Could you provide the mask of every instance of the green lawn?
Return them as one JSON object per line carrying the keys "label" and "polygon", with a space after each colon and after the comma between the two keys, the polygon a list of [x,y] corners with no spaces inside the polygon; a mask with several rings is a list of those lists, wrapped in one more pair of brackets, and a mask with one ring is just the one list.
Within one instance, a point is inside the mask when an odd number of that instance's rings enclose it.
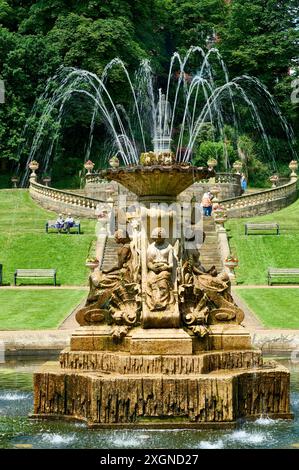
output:
{"label": "green lawn", "polygon": [[282,328],[299,329],[299,289],[290,288],[282,289],[257,289],[251,288],[253,289],[238,289],[236,292],[245,302],[248,306],[257,316],[266,328]]}
{"label": "green lawn", "polygon": [[45,220],[56,218],[57,214],[45,210],[33,202],[27,190],[17,189],[19,190],[0,190],[0,264],[3,264],[4,283],[13,283],[13,273],[18,268],[57,268],[57,283],[72,285],[86,285],[88,275],[88,271],[85,266],[85,260],[88,255],[91,244],[95,237],[95,221],[85,219],[81,221],[83,235],[70,234],[45,234]]}
{"label": "green lawn", "polygon": [[[231,251],[237,255],[239,259],[239,266],[236,270],[237,279],[238,283],[258,285],[267,284],[267,271],[268,267],[295,267],[299,268],[299,199],[295,203],[286,208],[272,214],[264,216],[247,219],[231,219],[226,223]],[[275,235],[263,234],[244,235],[244,224],[247,222],[262,222],[265,221],[279,222],[281,234],[279,236]]]}
{"label": "green lawn", "polygon": [[44,289],[36,290],[11,290],[3,288],[0,291],[0,330],[39,329],[47,329],[56,328],[87,295],[86,291],[82,289],[70,290],[71,289],[59,290]]}

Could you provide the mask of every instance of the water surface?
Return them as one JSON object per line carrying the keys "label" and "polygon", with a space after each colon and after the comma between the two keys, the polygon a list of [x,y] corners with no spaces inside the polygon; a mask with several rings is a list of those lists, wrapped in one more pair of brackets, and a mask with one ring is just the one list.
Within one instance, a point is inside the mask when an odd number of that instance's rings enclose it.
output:
{"label": "water surface", "polygon": [[273,420],[263,416],[252,422],[238,422],[237,428],[232,430],[150,430],[146,429],[126,430],[90,430],[82,423],[50,421],[37,421],[28,419],[28,415],[33,409],[32,377],[34,371],[45,359],[24,358],[20,360],[8,360],[0,366],[0,448],[87,448],[110,449],[122,448],[171,449],[214,449],[227,448],[231,449],[244,448],[299,448],[299,362],[295,363],[287,358],[275,358],[291,370],[291,398],[292,410],[295,415],[294,421]]}

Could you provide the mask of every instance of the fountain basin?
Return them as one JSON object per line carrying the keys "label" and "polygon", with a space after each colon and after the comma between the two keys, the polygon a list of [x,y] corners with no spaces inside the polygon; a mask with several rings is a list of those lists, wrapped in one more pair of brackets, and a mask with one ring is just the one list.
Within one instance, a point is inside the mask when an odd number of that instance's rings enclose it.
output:
{"label": "fountain basin", "polygon": [[199,180],[211,178],[215,176],[214,170],[204,167],[197,167],[189,165],[175,164],[171,165],[157,165],[145,166],[139,165],[131,167],[109,168],[110,169],[100,171],[101,177],[117,182],[121,184],[140,198],[147,198],[151,196],[155,197],[175,199],[177,195]]}
{"label": "fountain basin", "polygon": [[[258,356],[248,361],[240,359],[240,355],[235,354],[234,361],[236,368],[211,370],[205,374],[190,367],[195,356],[189,356],[189,368],[185,367],[181,374],[175,373],[152,371],[151,367],[147,367],[147,372],[141,372],[135,367],[136,357],[131,357],[131,364],[126,374],[118,373],[110,367],[101,371],[85,369],[81,370],[71,368],[63,369],[56,363],[47,362],[34,377],[35,397],[33,418],[49,418],[80,419],[87,423],[89,427],[135,427],[192,428],[233,426],[239,418],[256,418],[266,414],[270,418],[291,419],[293,416],[289,409],[289,370],[280,365],[269,368],[259,365],[255,368],[249,368]],[[180,367],[181,356],[173,356],[165,360],[176,364],[178,371]],[[117,351],[109,364],[116,364],[125,359]],[[160,356],[143,357],[153,365],[162,360]],[[219,366],[224,365],[222,352],[214,353],[214,361],[219,354]],[[248,350],[243,357],[250,358]],[[82,359],[82,353],[78,352],[77,357]]]}
{"label": "fountain basin", "polygon": [[[278,363],[263,361],[262,352],[252,348],[248,339],[250,335],[240,326],[233,327],[230,333],[212,325],[211,337],[221,334],[221,346],[212,350],[218,340],[209,339],[207,344],[203,344],[204,350],[200,350],[201,340],[182,329],[146,330],[139,328],[131,332],[122,346],[114,343],[107,328],[84,327],[73,334],[70,348],[61,351],[59,362],[46,362],[34,376],[34,418],[53,418],[80,419],[92,427],[160,427],[194,428],[232,426],[240,418],[256,418],[266,414],[271,418],[291,419],[289,398],[290,376],[289,370]],[[247,336],[247,348],[244,340]],[[88,334],[93,342],[88,341]]]}

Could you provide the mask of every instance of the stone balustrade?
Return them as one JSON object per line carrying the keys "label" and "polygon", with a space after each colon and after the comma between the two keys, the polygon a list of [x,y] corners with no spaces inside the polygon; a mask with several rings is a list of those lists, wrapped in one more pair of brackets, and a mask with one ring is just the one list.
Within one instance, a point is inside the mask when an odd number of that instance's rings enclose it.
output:
{"label": "stone balustrade", "polygon": [[[240,174],[236,174],[220,172],[216,174],[215,179],[215,183],[231,183],[235,184],[240,185],[240,180],[241,176]],[[103,184],[107,183],[99,174],[95,173],[92,173],[85,176],[85,180],[87,184]],[[209,179],[204,179],[200,181],[204,183],[209,183]]]}
{"label": "stone balustrade", "polygon": [[[241,195],[241,191],[240,174],[224,173],[217,173],[215,177],[210,179],[204,179],[191,185],[191,186],[180,194],[179,200],[184,201],[188,201],[194,195],[200,200],[204,192],[207,192],[211,186],[217,184],[220,190],[219,197],[223,199],[234,197]],[[106,181],[96,173],[92,173],[85,176],[85,192],[88,197],[94,198],[105,199],[108,197],[112,197],[116,203],[119,194],[125,194],[129,202],[132,203],[137,199],[135,195],[120,184]]]}
{"label": "stone balustrade", "polygon": [[71,212],[73,216],[91,218],[95,218],[96,216],[95,212],[98,205],[106,202],[102,200],[90,198],[76,193],[57,189],[40,184],[35,181],[30,181],[30,191],[31,197],[35,200],[42,206],[49,210],[60,212]]}
{"label": "stone balustrade", "polygon": [[[218,184],[226,183],[235,184],[239,186],[241,186],[240,179],[241,181],[241,176],[240,174],[226,173],[222,172],[218,172],[215,176],[215,183],[220,183]],[[202,183],[208,183],[211,181],[208,179],[204,180],[201,180]]]}
{"label": "stone balustrade", "polygon": [[[297,180],[293,179],[284,185],[255,193],[223,199],[225,191],[221,191],[219,197],[221,204],[227,211],[229,217],[250,217],[270,213],[285,207],[295,201],[297,197]],[[98,206],[106,203],[106,197],[98,198],[92,198],[75,192],[60,190],[37,183],[33,178],[30,182],[30,194],[38,203],[47,209],[59,212],[65,212],[70,211],[73,216],[91,218],[96,218],[95,212]],[[217,183],[221,184],[225,187],[231,185],[240,187],[240,175],[220,173],[216,175],[215,182],[204,183],[195,183],[180,195],[179,199],[184,201],[184,197],[189,197],[191,193],[199,193],[199,190],[204,191],[213,184]],[[201,185],[201,188],[195,189]],[[114,203],[118,202],[115,199]]]}
{"label": "stone balustrade", "polygon": [[291,180],[287,184],[266,190],[251,194],[247,194],[233,198],[221,200],[221,204],[227,211],[229,217],[251,217],[257,215],[261,215],[273,212],[287,206],[296,200],[297,196],[297,180]]}

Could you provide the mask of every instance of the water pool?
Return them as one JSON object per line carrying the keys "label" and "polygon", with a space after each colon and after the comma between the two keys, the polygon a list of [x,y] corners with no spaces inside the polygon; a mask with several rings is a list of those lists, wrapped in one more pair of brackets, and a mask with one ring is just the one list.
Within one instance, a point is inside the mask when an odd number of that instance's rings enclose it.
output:
{"label": "water pool", "polygon": [[264,416],[252,422],[238,422],[237,428],[232,430],[184,430],[180,429],[160,430],[137,429],[133,430],[90,430],[82,423],[58,421],[37,421],[28,419],[28,415],[33,409],[32,377],[35,369],[46,360],[28,358],[8,360],[0,366],[0,448],[85,448],[108,449],[160,449],[216,449],[225,448],[229,449],[268,448],[299,448],[299,363],[292,362],[289,358],[274,358],[290,369],[291,373],[291,398],[292,410],[295,416],[294,421],[272,420]]}

